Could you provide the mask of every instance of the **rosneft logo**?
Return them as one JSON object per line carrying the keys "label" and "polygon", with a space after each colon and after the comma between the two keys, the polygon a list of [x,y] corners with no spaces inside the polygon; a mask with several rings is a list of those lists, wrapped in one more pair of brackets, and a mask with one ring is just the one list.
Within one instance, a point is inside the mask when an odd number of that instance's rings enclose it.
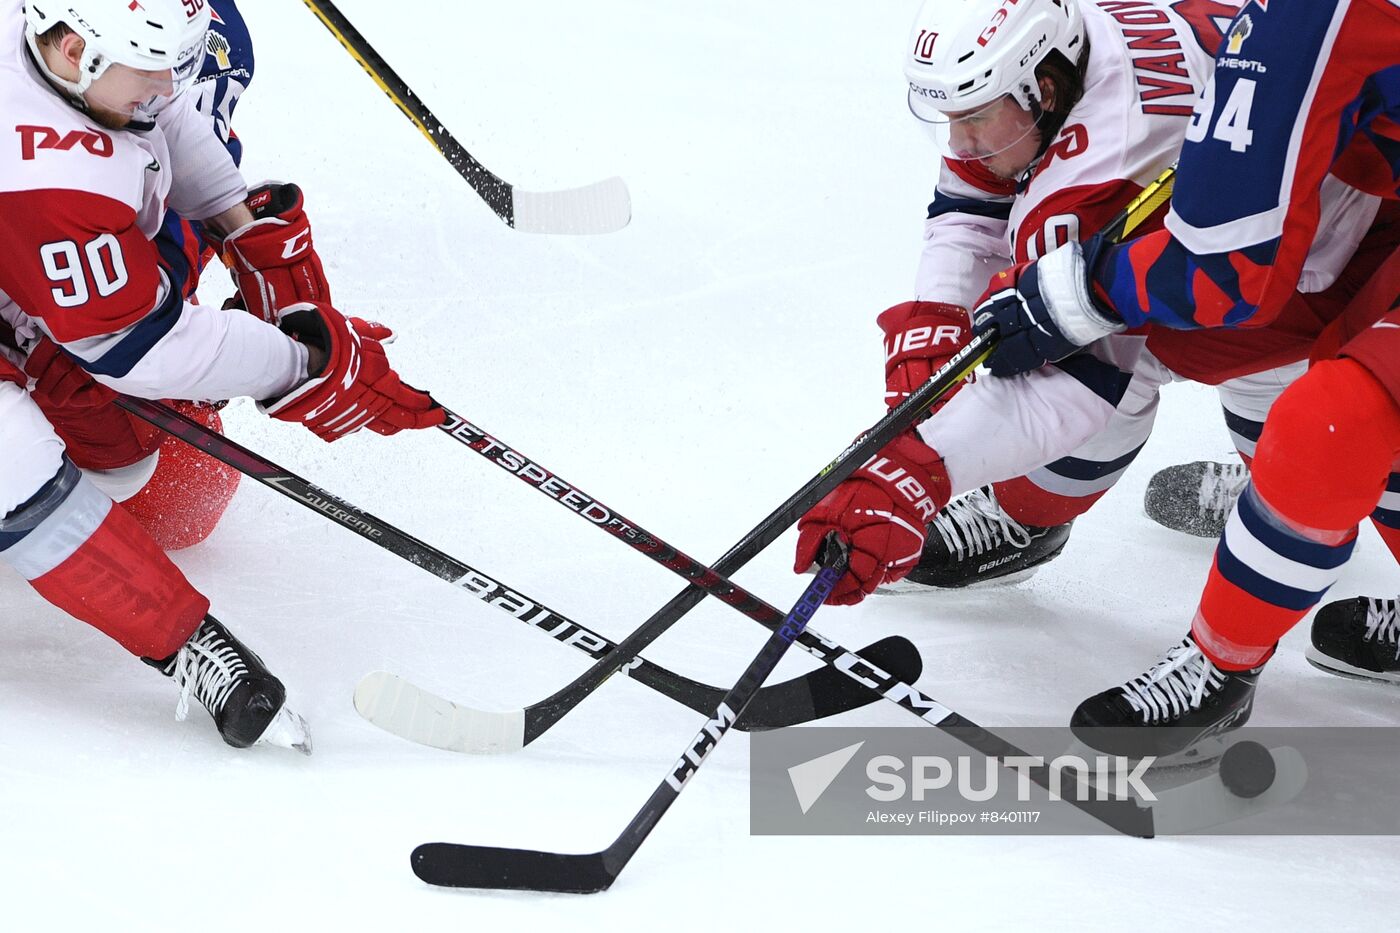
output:
{"label": "rosneft logo", "polygon": [[1239,55],[1243,45],[1247,38],[1252,34],[1253,28],[1252,18],[1248,14],[1244,14],[1235,23],[1228,34],[1226,52],[1230,55]]}
{"label": "rosneft logo", "polygon": [[219,33],[211,29],[207,34],[206,47],[209,54],[215,57],[218,67],[222,72],[231,69],[232,65],[230,57],[231,47],[227,39]]}

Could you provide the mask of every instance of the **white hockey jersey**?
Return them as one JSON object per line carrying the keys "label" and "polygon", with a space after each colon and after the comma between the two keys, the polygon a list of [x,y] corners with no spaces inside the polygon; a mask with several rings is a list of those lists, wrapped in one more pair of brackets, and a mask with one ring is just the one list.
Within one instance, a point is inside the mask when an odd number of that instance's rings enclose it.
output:
{"label": "white hockey jersey", "polygon": [[[1213,71],[1214,53],[1243,0],[1080,0],[1089,47],[1084,93],[1037,165],[1020,183],[997,178],[978,163],[943,162],[936,194],[925,225],[923,250],[916,278],[916,298],[972,308],[986,287],[991,275],[1012,264],[1033,260],[1066,243],[1089,237],[1113,219],[1134,195],[1177,159],[1197,95]],[[1334,185],[1326,244],[1319,238],[1301,286],[1305,291],[1318,291],[1330,284],[1355,249],[1374,216],[1377,202],[1339,184]],[[1163,211],[1141,233],[1161,225]]]}
{"label": "white hockey jersey", "polygon": [[24,39],[24,17],[20,0],[0,0],[0,130],[0,299],[0,315],[23,340],[46,332],[103,382],[122,392],[148,397],[220,399],[243,395],[265,398],[281,394],[305,378],[305,349],[250,314],[191,305],[173,288],[151,240],[160,228],[168,206],[190,219],[208,219],[246,199],[247,187],[207,116],[198,113],[193,95],[183,94],[164,109],[155,128],[144,133],[101,128],[44,80]]}

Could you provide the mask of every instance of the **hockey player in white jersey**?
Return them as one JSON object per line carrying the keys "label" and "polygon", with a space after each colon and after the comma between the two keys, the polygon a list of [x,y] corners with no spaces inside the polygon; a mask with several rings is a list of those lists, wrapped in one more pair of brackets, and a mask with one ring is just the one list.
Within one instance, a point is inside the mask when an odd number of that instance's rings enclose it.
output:
{"label": "hockey player in white jersey", "polygon": [[[1215,47],[1241,2],[1110,0],[1095,3],[1072,0],[930,0],[919,13],[907,47],[908,106],[934,138],[943,158],[936,196],[930,205],[913,302],[885,311],[878,320],[886,336],[887,402],[898,402],[964,341],[970,308],[995,272],[1096,232],[1176,158],[1197,92],[1211,71]],[[1272,334],[1225,333],[1208,347],[1184,347],[1173,333],[1157,328],[1099,342],[1089,352],[1014,386],[985,382],[966,390],[920,429],[924,439],[943,455],[955,489],[971,491],[951,502],[929,526],[923,554],[898,588],[951,587],[1022,576],[1061,552],[1074,519],[1100,498],[1126,470],[1150,433],[1161,385],[1178,377],[1218,384],[1231,427],[1261,424],[1273,399],[1302,371],[1309,346],[1296,332],[1315,330],[1332,296],[1299,297],[1297,322]],[[1332,286],[1370,226],[1378,202],[1337,184],[1330,206],[1336,222],[1316,253],[1301,288],[1317,294]],[[1248,428],[1234,432],[1243,455],[1252,453]],[[921,339],[941,332],[942,342]]]}
{"label": "hockey player in white jersey", "polygon": [[[936,197],[930,206],[914,301],[883,311],[888,404],[897,404],[971,337],[968,315],[993,273],[1097,232],[1175,160],[1222,31],[1242,3],[1204,0],[927,0],[911,31],[906,58],[909,108],[933,136],[943,157]],[[1163,327],[1102,338],[1071,358],[1014,379],[984,379],[963,387],[913,433],[900,439],[803,519],[795,566],[806,569],[822,536],[833,529],[853,543],[851,570],[831,601],[855,602],[881,585],[905,580],[935,586],[960,586],[1028,571],[1060,552],[1072,522],[1110,488],[1148,439],[1162,385],[1178,377],[1222,385],[1227,407],[1262,423],[1269,405],[1297,372],[1321,326],[1339,311],[1383,249],[1357,248],[1370,233],[1379,201],[1336,182],[1327,199],[1328,216],[1286,320],[1253,332],[1220,331],[1185,342]]]}
{"label": "hockey player in white jersey", "polygon": [[[442,423],[442,412],[427,395],[403,384],[388,364],[380,342],[387,329],[348,317],[333,308],[299,203],[273,205],[253,199],[209,120],[184,91],[199,75],[211,13],[204,0],[146,0],[131,4],[97,0],[3,0],[0,4],[0,105],[14,129],[0,152],[0,316],[13,345],[0,348],[0,557],[54,605],[87,622],[178,682],[182,709],[192,697],[207,707],[226,742],[241,747],[262,741],[310,749],[305,724],[285,707],[285,689],[260,660],[208,613],[209,605],[136,522],[75,468],[28,390],[33,360],[66,357],[111,390],[140,397],[215,400],[251,395],[274,418],[301,424],[330,441],[366,427],[382,435]],[[153,242],[168,207],[190,219],[204,221],[233,263],[249,313],[190,305],[172,284]]]}

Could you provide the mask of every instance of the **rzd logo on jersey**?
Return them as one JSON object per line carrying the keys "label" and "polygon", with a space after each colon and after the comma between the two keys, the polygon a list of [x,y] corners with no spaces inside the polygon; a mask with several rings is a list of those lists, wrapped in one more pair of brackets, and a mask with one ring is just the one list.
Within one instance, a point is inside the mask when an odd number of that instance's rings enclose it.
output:
{"label": "rzd logo on jersey", "polygon": [[62,135],[51,127],[31,125],[16,125],[15,130],[21,137],[22,159],[26,161],[35,159],[38,150],[50,150],[69,151],[79,145],[90,154],[104,158],[112,156],[114,149],[112,138],[98,129],[74,130]]}

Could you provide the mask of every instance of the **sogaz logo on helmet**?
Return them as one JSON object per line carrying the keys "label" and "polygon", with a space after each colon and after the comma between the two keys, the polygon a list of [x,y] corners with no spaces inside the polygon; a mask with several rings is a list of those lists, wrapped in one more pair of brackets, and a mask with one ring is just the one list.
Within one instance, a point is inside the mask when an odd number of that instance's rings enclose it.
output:
{"label": "sogaz logo on helmet", "polygon": [[1019,4],[1020,0],[1004,0],[1003,4],[993,15],[990,23],[982,32],[976,40],[979,45],[985,47],[995,35],[1000,26],[1009,17],[1009,9]]}

